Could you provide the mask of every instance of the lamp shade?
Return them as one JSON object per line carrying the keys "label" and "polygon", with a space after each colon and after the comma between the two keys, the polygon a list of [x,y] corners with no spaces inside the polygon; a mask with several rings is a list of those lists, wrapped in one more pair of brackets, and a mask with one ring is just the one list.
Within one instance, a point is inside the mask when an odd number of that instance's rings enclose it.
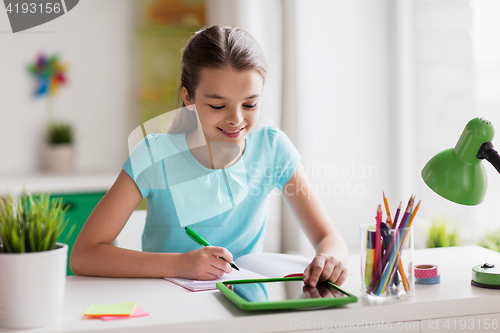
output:
{"label": "lamp shade", "polygon": [[480,148],[483,143],[492,141],[494,134],[494,129],[490,122],[482,118],[476,118],[469,121],[456,145],[454,149],[448,149],[436,155],[426,164],[421,173],[424,182],[434,191],[441,196],[453,202],[465,205],[476,205],[482,203],[487,187],[487,177],[485,169],[477,155]]}

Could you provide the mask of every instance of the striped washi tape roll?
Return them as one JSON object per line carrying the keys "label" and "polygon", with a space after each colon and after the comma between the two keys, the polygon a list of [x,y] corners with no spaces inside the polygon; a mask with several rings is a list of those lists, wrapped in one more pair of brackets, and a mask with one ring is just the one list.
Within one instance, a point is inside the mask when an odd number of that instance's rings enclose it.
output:
{"label": "striped washi tape roll", "polygon": [[436,265],[432,265],[426,264],[424,265],[417,265],[414,270],[414,274],[415,278],[423,279],[432,278],[433,278],[439,275],[438,270],[438,266]]}

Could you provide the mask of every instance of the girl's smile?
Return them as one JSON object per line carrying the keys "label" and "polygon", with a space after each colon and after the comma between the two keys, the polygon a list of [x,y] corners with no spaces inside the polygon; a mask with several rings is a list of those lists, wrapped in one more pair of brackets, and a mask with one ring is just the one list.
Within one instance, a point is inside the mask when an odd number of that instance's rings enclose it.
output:
{"label": "girl's smile", "polygon": [[234,139],[234,138],[238,138],[239,136],[245,128],[245,127],[240,128],[235,130],[219,128],[218,126],[218,128],[226,137]]}

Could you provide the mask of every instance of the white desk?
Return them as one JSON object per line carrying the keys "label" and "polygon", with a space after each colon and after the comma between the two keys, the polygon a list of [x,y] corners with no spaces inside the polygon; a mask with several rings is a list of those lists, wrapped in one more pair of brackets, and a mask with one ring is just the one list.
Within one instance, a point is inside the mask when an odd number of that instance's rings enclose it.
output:
{"label": "white desk", "polygon": [[[264,313],[250,313],[241,311],[235,307],[218,292],[190,292],[161,279],[136,279],[96,278],[69,276],[67,280],[64,321],[57,326],[28,330],[14,330],[0,329],[0,333],[9,332],[23,333],[48,332],[107,332],[111,333],[150,332],[303,332],[344,325],[343,329],[334,332],[351,332],[355,330],[410,332],[481,332],[486,324],[490,324],[489,332],[499,331],[500,327],[500,290],[481,289],[470,285],[471,267],[486,262],[500,264],[500,254],[475,246],[420,250],[415,251],[415,264],[438,264],[441,276],[441,285],[416,285],[415,297],[411,300],[402,301],[381,305],[368,304],[363,301],[340,308],[309,311],[296,311]],[[139,307],[150,313],[149,316],[109,322],[94,319],[85,319],[82,314],[90,304],[127,302],[137,301]],[[351,275],[343,287],[355,295],[360,296],[359,256],[352,256],[348,265]],[[461,329],[461,318],[470,329]],[[491,329],[495,319],[497,330]],[[387,322],[393,323],[390,329]]]}

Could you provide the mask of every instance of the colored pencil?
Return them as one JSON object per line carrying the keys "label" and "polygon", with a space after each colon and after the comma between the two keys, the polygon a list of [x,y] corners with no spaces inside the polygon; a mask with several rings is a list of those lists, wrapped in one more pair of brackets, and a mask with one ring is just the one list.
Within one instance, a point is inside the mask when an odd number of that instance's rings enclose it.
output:
{"label": "colored pencil", "polygon": [[395,229],[397,225],[399,214],[400,214],[401,206],[402,202],[401,204],[401,201],[396,211],[395,217],[393,223],[392,228]]}
{"label": "colored pencil", "polygon": [[375,249],[374,262],[374,274],[380,270],[379,266],[381,262],[380,257],[381,253],[380,248],[381,247],[380,240],[381,236],[380,232],[380,228],[382,217],[382,212],[381,205],[379,205],[377,210],[376,227]]}
{"label": "colored pencil", "polygon": [[389,207],[388,201],[386,197],[384,191],[383,193],[383,199],[386,211],[387,217],[387,221],[390,227],[392,227],[393,223]]}
{"label": "colored pencil", "polygon": [[410,289],[409,288],[408,280],[404,271],[404,266],[403,266],[401,258],[400,257],[398,265],[398,269],[401,275],[401,280],[402,278],[404,288],[407,293]]}
{"label": "colored pencil", "polygon": [[[399,265],[401,275],[402,273],[403,283],[406,291],[409,291],[409,287],[407,279],[404,273],[402,262],[400,260]],[[413,220],[418,210],[420,205],[420,201],[419,201],[412,214],[409,221],[408,227],[405,233],[404,237],[406,237],[406,235],[409,230],[408,228],[412,225]]]}
{"label": "colored pencil", "polygon": [[[404,270],[401,268],[403,267],[401,259],[398,262],[398,267],[400,271],[401,277],[403,281],[404,287],[405,285],[405,290],[408,291],[406,288],[406,287],[408,284],[407,279],[405,275]],[[396,212],[393,223],[392,228],[395,229],[397,228],[397,224],[399,216],[401,209],[401,203],[402,205],[401,201],[400,203],[396,211]],[[393,280],[390,281],[393,281],[397,285],[399,281],[397,277],[397,272]]]}
{"label": "colored pencil", "polygon": [[416,206],[412,213],[412,214],[409,221],[409,225],[410,227],[416,214],[419,208],[420,204],[421,201],[419,201]]}
{"label": "colored pencil", "polygon": [[408,215],[411,210],[410,206],[413,200],[413,196],[411,196],[410,200],[409,200],[406,208],[405,213],[404,213],[398,228],[401,229],[401,228],[406,221],[406,220],[408,217]]}

